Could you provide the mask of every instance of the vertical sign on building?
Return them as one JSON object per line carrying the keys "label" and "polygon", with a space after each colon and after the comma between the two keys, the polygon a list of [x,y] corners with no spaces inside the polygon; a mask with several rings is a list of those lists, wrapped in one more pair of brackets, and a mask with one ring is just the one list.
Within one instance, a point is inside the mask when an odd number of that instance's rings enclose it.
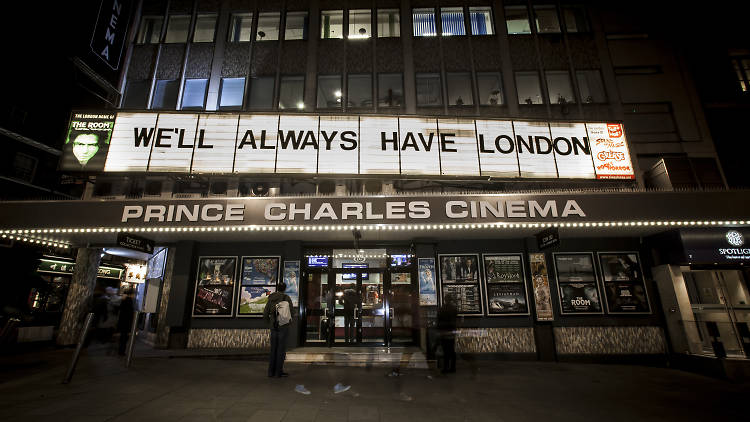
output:
{"label": "vertical sign on building", "polygon": [[125,43],[130,16],[131,4],[131,0],[102,0],[94,30],[90,44],[91,51],[111,68],[114,70],[118,69]]}
{"label": "vertical sign on building", "polygon": [[102,171],[107,157],[115,122],[115,113],[74,113],[70,123],[59,168],[64,171]]}
{"label": "vertical sign on building", "polygon": [[554,321],[554,316],[552,305],[547,266],[544,253],[530,253],[529,258],[531,273],[537,321]]}
{"label": "vertical sign on building", "polygon": [[591,144],[594,164],[597,179],[634,179],[635,177],[628,148],[627,141],[622,124],[598,123],[587,123],[586,126]]}

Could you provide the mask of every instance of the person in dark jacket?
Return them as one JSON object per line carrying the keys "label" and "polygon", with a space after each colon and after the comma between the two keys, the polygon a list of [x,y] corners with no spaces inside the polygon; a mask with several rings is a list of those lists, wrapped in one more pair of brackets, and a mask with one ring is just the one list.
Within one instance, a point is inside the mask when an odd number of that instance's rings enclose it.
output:
{"label": "person in dark jacket", "polygon": [[355,311],[359,305],[359,296],[355,290],[350,288],[346,288],[343,293],[345,325],[345,335],[346,343],[351,343],[356,341],[356,336]]}
{"label": "person in dark jacket", "polygon": [[438,329],[440,333],[440,340],[444,356],[444,364],[442,370],[443,373],[456,372],[455,334],[457,323],[457,308],[455,304],[455,298],[450,294],[446,294],[443,299],[443,303],[437,314]]}
{"label": "person in dark jacket", "polygon": [[271,331],[271,347],[269,359],[268,373],[268,377],[285,377],[289,375],[283,371],[283,366],[285,358],[288,334],[291,323],[280,326],[277,321],[276,314],[276,305],[282,301],[288,301],[290,313],[293,309],[292,299],[285,293],[286,287],[285,283],[281,282],[278,286],[277,291],[273,293],[269,296],[263,312],[263,316]]}
{"label": "person in dark jacket", "polygon": [[120,355],[125,355],[127,345],[133,321],[135,304],[134,305],[133,292],[131,289],[125,291],[125,295],[120,303],[117,325],[118,332],[120,333],[118,353]]}

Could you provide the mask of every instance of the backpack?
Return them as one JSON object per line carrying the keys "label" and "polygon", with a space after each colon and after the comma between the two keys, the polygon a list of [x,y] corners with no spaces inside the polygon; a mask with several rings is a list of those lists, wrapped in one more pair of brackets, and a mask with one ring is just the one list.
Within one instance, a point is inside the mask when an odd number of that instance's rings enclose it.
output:
{"label": "backpack", "polygon": [[290,309],[289,304],[287,300],[282,299],[280,302],[275,305],[276,309],[276,321],[279,327],[281,326],[289,324],[292,318]]}

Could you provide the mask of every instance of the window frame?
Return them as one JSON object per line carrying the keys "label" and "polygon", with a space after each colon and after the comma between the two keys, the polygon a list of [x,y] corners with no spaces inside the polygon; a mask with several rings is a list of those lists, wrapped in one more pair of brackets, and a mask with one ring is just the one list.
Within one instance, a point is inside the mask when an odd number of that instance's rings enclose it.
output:
{"label": "window frame", "polygon": [[[174,79],[155,79],[153,86],[153,92],[151,95],[151,101],[148,107],[149,110],[177,110],[179,96],[180,84],[179,86],[180,78]],[[158,89],[160,81],[175,82],[177,91],[176,91],[173,105],[169,106],[155,107],[154,102],[156,98],[157,89]]]}
{"label": "window frame", "polygon": [[[246,99],[247,81],[247,77],[221,77],[220,82],[219,91],[217,101],[217,111],[232,110],[243,110],[245,105]],[[226,79],[241,79],[244,81],[243,85],[242,94],[241,98],[242,100],[240,105],[224,106],[221,105],[223,93],[224,84]]]}
{"label": "window frame", "polygon": [[[279,80],[278,97],[276,101],[275,107],[279,110],[296,111],[303,111],[307,108],[307,104],[305,104],[305,98],[306,78],[304,74],[289,74],[287,75],[280,75]],[[294,78],[302,81],[301,96],[303,108],[300,108],[298,103],[294,108],[282,108],[280,103],[281,99],[281,92],[283,87],[284,79],[287,78]],[[317,91],[316,93],[316,106],[317,104]]]}
{"label": "window frame", "polygon": [[[232,43],[238,43],[249,42],[253,40],[254,35],[253,31],[253,27],[256,18],[256,14],[252,12],[234,12],[230,13],[229,26],[227,36],[227,42]],[[250,21],[249,37],[246,41],[241,39],[236,41],[232,39],[233,32],[234,28],[233,23],[235,16],[242,16],[249,17]],[[240,36],[242,31],[240,26]]]}
{"label": "window frame", "polygon": [[[575,78],[579,97],[582,105],[591,104],[605,104],[609,103],[609,99],[607,93],[606,87],[602,76],[601,69],[575,69]],[[581,91],[581,85],[578,79],[578,74],[585,72],[596,72],[599,78],[599,82],[601,82],[603,101],[597,101],[587,102],[583,96],[583,94]]]}
{"label": "window frame", "polygon": [[[445,103],[445,99],[443,97],[442,81],[442,77],[441,72],[415,72],[415,91],[416,107],[426,107],[430,108],[443,107]],[[436,75],[438,80],[439,103],[435,104],[420,104],[419,101],[418,83],[420,75]]]}
{"label": "window frame", "polygon": [[[534,25],[533,29],[537,34],[542,35],[547,35],[562,34],[563,30],[563,25],[561,22],[561,18],[560,11],[556,4],[534,4],[532,7],[532,13],[531,17],[533,18]],[[546,10],[553,10],[557,23],[557,31],[540,31],[540,24],[537,18],[537,9]]]}
{"label": "window frame", "polygon": [[[524,106],[541,106],[546,104],[545,95],[542,85],[541,76],[539,70],[518,70],[514,72],[514,82],[516,90],[518,104]],[[520,96],[520,92],[518,89],[518,74],[528,74],[533,72],[535,74],[540,97],[541,101],[540,103],[533,103],[522,102]]]}
{"label": "window frame", "polygon": [[[486,36],[495,36],[497,33],[495,25],[494,13],[494,9],[492,5],[487,5],[483,6],[469,6],[468,8],[469,30],[470,36],[475,36],[479,37]],[[488,9],[490,18],[490,28],[492,32],[488,34],[475,34],[472,28],[472,21],[471,17],[472,9],[476,10],[479,9]]]}
{"label": "window frame", "polygon": [[[283,40],[285,41],[289,40],[290,41],[309,40],[310,19],[310,15],[308,11],[294,10],[292,11],[286,11],[285,14],[284,25]],[[291,15],[295,16],[298,15],[304,15],[302,32],[302,38],[288,38],[287,36],[289,17]]]}
{"label": "window frame", "polygon": [[[509,36],[526,35],[530,35],[534,33],[534,29],[535,25],[532,24],[532,16],[527,5],[505,5],[504,8],[504,15],[506,26],[506,32]],[[527,32],[516,32],[510,33],[508,26],[509,21],[508,18],[508,10],[520,10],[525,8],[526,12],[526,20],[528,25],[529,31]]]}
{"label": "window frame", "polygon": [[[183,89],[181,101],[180,106],[180,110],[205,110],[206,106],[208,88],[209,82],[209,78],[185,78],[183,85]],[[203,99],[201,107],[195,106],[184,106],[186,87],[189,81],[194,80],[201,80],[205,81],[205,86],[203,92]]]}
{"label": "window frame", "polygon": [[[346,39],[351,41],[366,40],[373,38],[373,34],[374,30],[373,27],[373,16],[372,9],[348,9],[348,20],[346,30]],[[355,36],[353,39],[350,31],[352,28],[352,12],[362,12],[365,11],[369,12],[369,31],[366,36]]]}
{"label": "window frame", "polygon": [[[385,109],[404,109],[405,105],[404,84],[405,80],[403,72],[380,72],[376,73],[377,81],[376,97],[375,101],[378,105],[378,109],[382,108]],[[383,75],[399,75],[401,90],[401,104],[396,106],[390,105],[381,105],[380,100],[380,87],[381,89],[380,76]]]}
{"label": "window frame", "polygon": [[[339,73],[332,74],[318,73],[316,79],[316,110],[342,110],[345,98],[343,90],[343,74]],[[320,85],[321,77],[333,79],[333,77],[338,77],[339,85],[339,91],[342,93],[339,97],[339,105],[336,107],[331,107],[327,106],[323,107],[320,106],[320,92],[321,88]]]}
{"label": "window frame", "polygon": [[[258,42],[262,42],[279,41],[281,37],[281,12],[258,12],[257,15],[257,22],[252,22],[255,26],[255,32],[253,35],[254,41]],[[277,31],[278,33],[275,39],[267,38],[263,37],[259,39],[259,33],[263,31],[260,30],[260,24],[261,18],[267,18],[276,15],[276,19]]]}
{"label": "window frame", "polygon": [[[141,17],[141,19],[136,36],[136,40],[135,44],[139,45],[158,44],[162,42],[161,38],[165,23],[165,19],[164,15],[145,15]],[[152,42],[148,41],[144,42],[138,40],[141,36],[141,32],[143,29],[143,23],[148,19],[156,21],[155,20],[159,19],[160,21],[159,29],[156,42]]]}
{"label": "window frame", "polygon": [[[190,31],[190,23],[192,19],[192,15],[190,14],[176,13],[178,14],[169,15],[166,25],[166,29],[164,32],[164,38],[162,43],[167,44],[186,44],[191,41],[192,37]],[[170,25],[172,18],[187,18],[188,23],[185,34],[185,39],[181,41],[168,41],[170,28]]]}
{"label": "window frame", "polygon": [[[501,107],[507,105],[507,98],[506,91],[503,80],[501,71],[475,71],[476,89],[477,93],[479,97],[478,105],[481,107]],[[500,84],[500,101],[496,104],[490,104],[492,103],[484,104],[482,102],[482,92],[480,91],[480,87],[479,78],[484,75],[494,75],[498,77]]]}
{"label": "window frame", "polygon": [[[425,37],[428,38],[435,37],[439,36],[438,29],[439,31],[437,20],[436,12],[434,7],[426,8],[419,7],[417,8],[412,8],[411,19],[412,17],[412,38],[421,38]],[[425,35],[424,33],[420,34],[416,33],[417,29],[417,25],[415,25],[415,19],[414,21],[415,13],[417,10],[426,11],[431,11],[432,15],[432,23],[434,26],[434,32],[430,34]]]}
{"label": "window frame", "polygon": [[[473,107],[477,104],[475,104],[474,82],[470,71],[463,71],[461,72],[446,72],[446,93],[447,97],[446,102],[448,107],[455,107],[460,108]],[[450,82],[451,76],[457,76],[459,75],[468,76],[467,80],[469,84],[468,91],[471,97],[471,103],[457,104],[451,104],[451,91]]]}
{"label": "window frame", "polygon": [[[327,9],[320,11],[320,32],[319,36],[321,40],[338,39],[344,39],[344,32],[347,28],[344,25],[345,9]],[[340,36],[334,37],[328,37],[324,36],[324,28],[323,21],[326,16],[335,16],[330,14],[325,13],[340,12],[341,16],[341,25]]]}
{"label": "window frame", "polygon": [[[366,73],[347,73],[346,78],[346,108],[349,109],[368,110],[374,108],[374,102],[372,97],[373,93],[373,82],[372,73],[364,72]],[[349,105],[351,96],[351,76],[359,76],[357,77],[368,76],[369,78],[369,94],[370,106]]]}
{"label": "window frame", "polygon": [[[440,17],[439,36],[444,37],[458,37],[467,36],[466,19],[466,14],[463,6],[440,6]],[[455,34],[451,33],[449,35],[445,35],[444,31],[445,27],[445,23],[443,17],[443,11],[447,9],[461,10],[460,11],[462,19],[460,20],[463,32]]]}
{"label": "window frame", "polygon": [[[219,17],[217,13],[200,13],[196,15],[195,26],[193,29],[190,39],[192,43],[213,43],[216,41],[216,37],[218,22]],[[198,22],[201,17],[214,17],[213,24],[213,29],[210,41],[195,41],[196,33],[198,29]]]}
{"label": "window frame", "polygon": [[[544,69],[544,76],[547,89],[547,97],[549,105],[559,105],[574,104],[578,103],[578,96],[572,80],[571,73],[569,70],[552,69]],[[563,103],[559,102],[559,97],[555,97],[554,102],[552,96],[550,80],[549,75],[551,74],[554,76],[560,76],[567,75],[567,79],[568,85],[572,99],[570,100],[566,99]]]}
{"label": "window frame", "polygon": [[[376,38],[401,38],[401,19],[400,8],[376,8],[375,11],[376,18],[375,16]],[[385,11],[395,11],[398,18],[398,22],[396,27],[398,28],[398,35],[381,35],[380,30],[380,10]]]}
{"label": "window frame", "polygon": [[[263,76],[256,76],[247,78],[249,81],[247,89],[247,110],[274,110],[274,98],[276,91],[276,80],[275,76],[269,75],[265,75]],[[252,106],[252,98],[254,90],[253,87],[254,86],[253,81],[255,80],[259,80],[262,79],[269,79],[272,85],[271,90],[271,97],[269,106],[257,107]]]}

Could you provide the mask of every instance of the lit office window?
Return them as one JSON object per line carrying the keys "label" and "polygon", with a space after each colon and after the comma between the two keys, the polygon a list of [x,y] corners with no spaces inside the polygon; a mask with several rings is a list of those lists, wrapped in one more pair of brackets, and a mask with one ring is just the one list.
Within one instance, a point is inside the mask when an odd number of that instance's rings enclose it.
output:
{"label": "lit office window", "polygon": [[400,14],[398,9],[380,9],[377,11],[378,37],[400,37]]}
{"label": "lit office window", "polygon": [[465,27],[463,11],[462,7],[446,7],[441,9],[442,36],[465,35]]}
{"label": "lit office window", "polygon": [[527,10],[526,6],[507,6],[505,9],[505,15],[508,34],[530,34],[531,32],[528,10]]}
{"label": "lit office window", "polygon": [[372,76],[369,74],[349,74],[348,77],[347,106],[355,108],[371,108],[373,104],[372,99]]}
{"label": "lit office window", "polygon": [[308,38],[308,25],[309,23],[308,12],[303,11],[301,12],[287,12],[286,19],[286,23],[284,37],[285,40],[304,40]]}
{"label": "lit office window", "polygon": [[188,38],[188,33],[191,17],[187,15],[173,15],[169,17],[165,39],[164,43],[186,43]]}
{"label": "lit office window", "polygon": [[403,78],[401,73],[382,73],[378,75],[378,103],[379,107],[401,107],[403,104]]}
{"label": "lit office window", "polygon": [[321,39],[337,39],[343,38],[343,10],[330,10],[321,12]]}
{"label": "lit office window", "polygon": [[245,42],[251,40],[252,32],[252,21],[253,17],[252,13],[236,13],[231,15],[229,37],[229,42]]}
{"label": "lit office window", "polygon": [[477,83],[479,95],[479,101],[480,105],[502,105],[504,102],[501,73],[496,72],[488,72],[484,73],[477,73]]}
{"label": "lit office window", "polygon": [[360,10],[350,10],[349,13],[348,36],[349,39],[360,39],[369,38],[372,36],[371,13],[370,9],[364,9]]}
{"label": "lit office window", "polygon": [[182,109],[204,109],[206,90],[208,83],[208,79],[186,79],[183,92],[182,105]]}
{"label": "lit office window", "polygon": [[304,76],[282,76],[280,81],[279,106],[280,109],[295,109],[302,110],[305,108],[304,99]]}
{"label": "lit office window", "polygon": [[266,76],[264,77],[254,77],[250,79],[249,109],[271,109],[273,106],[274,84],[274,77],[270,76]]}
{"label": "lit office window", "polygon": [[416,88],[417,106],[437,106],[442,104],[442,99],[440,78],[440,74],[436,73],[416,73]]}
{"label": "lit office window", "polygon": [[204,15],[198,15],[194,32],[193,37],[193,42],[213,42],[215,33],[216,22],[217,16],[213,14],[208,14]]}
{"label": "lit office window", "polygon": [[543,104],[543,102],[538,72],[534,71],[515,72],[515,78],[519,104]]}
{"label": "lit office window", "polygon": [[597,70],[583,70],[581,71],[576,71],[576,77],[580,93],[581,101],[584,103],[606,103],[606,96],[600,72]]}
{"label": "lit office window", "polygon": [[280,14],[272,12],[270,13],[260,13],[258,17],[258,26],[256,36],[256,41],[260,41],[279,40]]}
{"label": "lit office window", "polygon": [[492,9],[489,7],[470,7],[469,10],[471,30],[471,35],[494,35],[494,30],[492,16]]}
{"label": "lit office window", "polygon": [[158,44],[160,37],[163,19],[163,16],[145,16],[142,18],[136,42],[140,44]]}
{"label": "lit office window", "polygon": [[160,109],[164,110],[169,109],[173,110],[176,109],[179,86],[179,80],[157,80],[155,84],[151,107],[153,109]]}
{"label": "lit office window", "polygon": [[127,109],[146,109],[147,107],[148,96],[151,86],[151,80],[139,80],[137,81],[128,81],[126,85],[122,103],[122,108]]}
{"label": "lit office window", "polygon": [[242,108],[243,103],[245,78],[222,78],[221,81],[219,104],[219,109],[235,109]]}
{"label": "lit office window", "polygon": [[542,33],[560,33],[561,30],[556,8],[554,5],[538,5],[534,7],[535,19],[537,32]]}
{"label": "lit office window", "polygon": [[437,34],[435,16],[434,10],[429,8],[419,8],[417,9],[413,9],[413,26],[414,36],[436,36]]}
{"label": "lit office window", "polygon": [[750,73],[750,58],[738,58],[732,58],[733,67],[737,76],[740,87],[742,92],[748,92],[750,89],[750,83],[749,79]]}
{"label": "lit office window", "polygon": [[342,94],[341,79],[340,75],[318,75],[317,94],[317,108],[321,109],[324,108],[341,108],[342,104]]}
{"label": "lit office window", "polygon": [[581,5],[565,5],[562,10],[567,32],[573,33],[576,32],[589,32],[589,27],[586,15],[585,7]]}
{"label": "lit office window", "polygon": [[558,104],[575,103],[576,101],[573,91],[569,71],[545,71],[549,98],[551,104]]}
{"label": "lit office window", "polygon": [[471,83],[471,74],[467,72],[465,73],[448,73],[447,76],[448,104],[457,106],[468,105],[473,105],[473,97]]}

